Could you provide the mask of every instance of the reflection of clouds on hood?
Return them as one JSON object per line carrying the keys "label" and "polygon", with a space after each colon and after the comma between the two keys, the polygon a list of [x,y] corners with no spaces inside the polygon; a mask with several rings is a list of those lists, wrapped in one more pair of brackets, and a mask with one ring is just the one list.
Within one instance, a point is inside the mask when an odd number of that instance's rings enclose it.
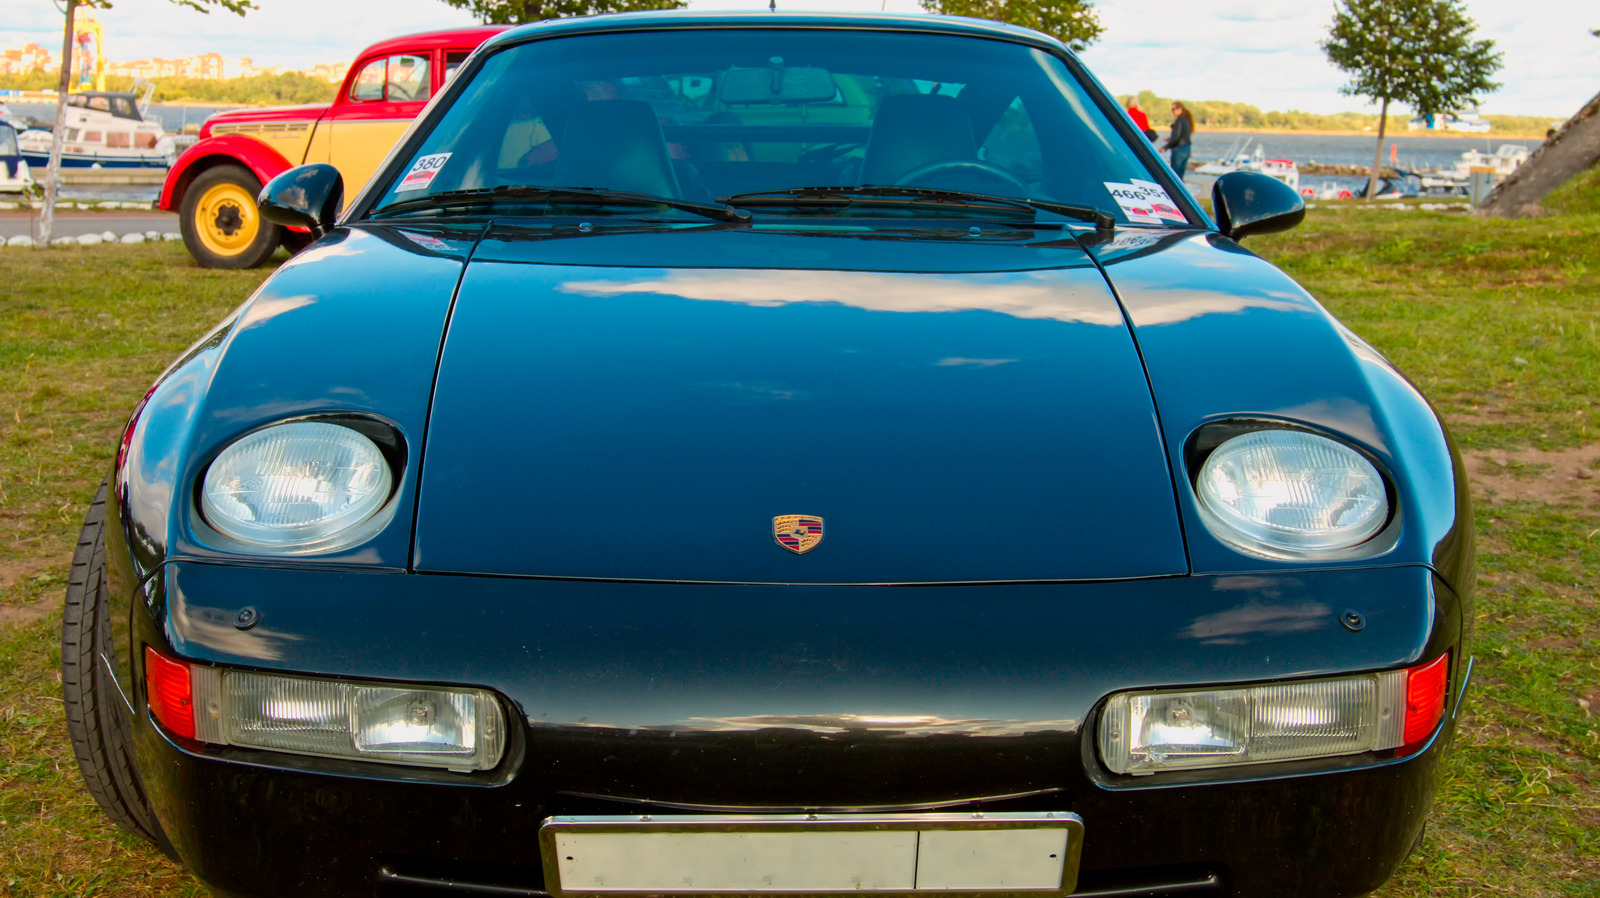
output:
{"label": "reflection of clouds on hood", "polygon": [[259,326],[278,316],[310,305],[316,301],[315,297],[308,295],[296,296],[262,296],[250,304],[239,324],[239,331]]}
{"label": "reflection of clouds on hood", "polygon": [[1279,605],[1267,605],[1252,599],[1243,605],[1197,618],[1181,633],[1183,637],[1202,640],[1202,644],[1219,645],[1243,645],[1246,636],[1283,634],[1315,630],[1325,626],[1330,618],[1331,608],[1319,602],[1301,602]]}
{"label": "reflection of clouds on hood", "polygon": [[263,627],[241,630],[235,625],[232,613],[220,609],[206,607],[192,608],[179,594],[175,595],[171,607],[176,629],[183,638],[238,657],[262,661],[278,661],[284,658],[287,644],[300,641],[303,637]]}
{"label": "reflection of clouds on hood", "polygon": [[1264,309],[1289,312],[1313,312],[1312,308],[1302,298],[1286,292],[1273,291],[1254,296],[1177,287],[1163,287],[1144,288],[1137,294],[1137,298],[1129,302],[1129,314],[1136,326],[1149,326],[1179,323],[1207,315],[1224,314],[1239,314],[1251,309]]}
{"label": "reflection of clouds on hood", "polygon": [[974,275],[945,275],[836,271],[672,270],[609,280],[574,280],[558,286],[562,292],[590,296],[613,296],[642,293],[757,306],[778,306],[796,303],[833,303],[873,311],[898,312],[953,312],[983,310],[1024,318],[1121,327],[1121,311],[1093,274],[1073,276],[1054,271]]}

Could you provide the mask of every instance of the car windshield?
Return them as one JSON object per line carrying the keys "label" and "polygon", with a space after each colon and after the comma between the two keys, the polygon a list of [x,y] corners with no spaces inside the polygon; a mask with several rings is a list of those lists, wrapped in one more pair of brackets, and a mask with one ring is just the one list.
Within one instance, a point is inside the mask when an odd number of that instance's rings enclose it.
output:
{"label": "car windshield", "polygon": [[[488,190],[507,198],[536,199],[526,188],[581,187],[706,203],[758,193],[820,187],[898,186],[1087,206],[1112,212],[1120,222],[1185,224],[1186,220],[1061,59],[1043,50],[999,39],[908,32],[783,29],[673,29],[560,37],[513,45],[489,57],[405,164],[394,169],[374,211],[399,203],[410,210],[429,205],[410,200]],[[832,196],[853,215],[895,204],[880,188],[876,197]],[[749,206],[762,215],[793,214],[805,205],[797,198],[771,198]],[[908,214],[948,215],[948,206],[935,202]],[[1140,194],[1149,209],[1132,208],[1129,192]]]}

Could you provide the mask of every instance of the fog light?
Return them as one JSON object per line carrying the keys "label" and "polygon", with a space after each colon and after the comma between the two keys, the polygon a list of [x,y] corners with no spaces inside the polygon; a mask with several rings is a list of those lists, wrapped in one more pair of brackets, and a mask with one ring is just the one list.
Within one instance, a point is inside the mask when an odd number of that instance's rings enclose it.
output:
{"label": "fog light", "polygon": [[1448,655],[1416,668],[1348,677],[1219,690],[1122,693],[1112,696],[1101,715],[1098,743],[1104,764],[1116,773],[1137,775],[1172,770],[1219,767],[1342,755],[1397,748],[1406,755],[1426,744],[1442,717]]}
{"label": "fog light", "polygon": [[210,696],[201,709],[196,727],[199,741],[308,755],[470,771],[491,769],[498,763],[505,747],[505,721],[498,701],[486,690],[459,690],[419,686],[367,685],[332,680],[192,666],[196,694]]}

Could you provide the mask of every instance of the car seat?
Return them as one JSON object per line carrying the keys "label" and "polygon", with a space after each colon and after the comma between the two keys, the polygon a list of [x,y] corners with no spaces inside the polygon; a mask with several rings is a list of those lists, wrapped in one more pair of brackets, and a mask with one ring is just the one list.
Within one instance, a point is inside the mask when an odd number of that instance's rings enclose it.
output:
{"label": "car seat", "polygon": [[560,140],[555,183],[561,186],[602,188],[676,198],[681,196],[679,184],[656,114],[647,102],[633,100],[610,99],[581,103],[571,109]]}
{"label": "car seat", "polygon": [[893,185],[908,173],[931,163],[949,161],[977,161],[977,146],[969,119],[954,97],[932,94],[904,94],[887,97],[878,109],[860,167],[859,181],[849,180],[845,183]]}

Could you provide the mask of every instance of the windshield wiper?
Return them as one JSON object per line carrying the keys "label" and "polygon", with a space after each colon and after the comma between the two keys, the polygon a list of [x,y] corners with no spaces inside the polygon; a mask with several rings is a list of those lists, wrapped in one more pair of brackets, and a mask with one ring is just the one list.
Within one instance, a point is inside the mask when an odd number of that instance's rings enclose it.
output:
{"label": "windshield wiper", "polygon": [[449,191],[398,201],[376,210],[374,214],[409,211],[418,209],[489,205],[509,200],[576,204],[660,205],[717,220],[744,224],[751,221],[750,213],[725,204],[712,205],[647,194],[586,187],[545,187],[504,185],[493,188],[478,188]]}
{"label": "windshield wiper", "polygon": [[752,206],[763,205],[850,204],[865,201],[871,203],[876,198],[889,201],[886,205],[897,199],[910,200],[918,204],[950,204],[969,207],[980,204],[1030,211],[1039,210],[1053,212],[1095,225],[1097,231],[1110,232],[1115,229],[1115,218],[1103,210],[1094,207],[1059,203],[1051,201],[1000,196],[949,190],[889,185],[863,185],[859,186],[819,186],[747,193],[718,198],[718,202]]}

